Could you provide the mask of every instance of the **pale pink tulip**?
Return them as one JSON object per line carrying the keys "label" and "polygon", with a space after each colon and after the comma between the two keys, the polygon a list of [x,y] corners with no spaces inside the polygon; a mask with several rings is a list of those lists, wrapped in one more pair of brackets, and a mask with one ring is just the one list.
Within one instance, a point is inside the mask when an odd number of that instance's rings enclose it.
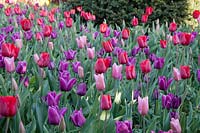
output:
{"label": "pale pink tulip", "polygon": [[23,43],[22,39],[16,39],[15,42],[16,46],[21,49],[23,45]]}
{"label": "pale pink tulip", "polygon": [[103,73],[101,74],[97,74],[99,75],[94,74],[95,79],[96,83],[96,86],[97,90],[101,91],[105,90],[105,86],[104,77]]}
{"label": "pale pink tulip", "polygon": [[170,122],[170,126],[174,133],[181,133],[181,126],[179,120],[180,119],[176,119],[172,118]]}
{"label": "pale pink tulip", "polygon": [[82,66],[79,66],[78,69],[78,74],[80,78],[84,78],[84,70]]}
{"label": "pale pink tulip", "polygon": [[122,72],[121,74],[122,70],[122,65],[117,65],[115,62],[112,67],[112,77],[115,79],[120,79],[122,76]]}
{"label": "pale pink tulip", "polygon": [[181,77],[179,69],[178,69],[174,67],[173,70],[174,80],[178,81],[181,80]]}
{"label": "pale pink tulip", "polygon": [[53,42],[49,42],[48,44],[48,48],[51,50],[55,49],[54,48],[54,46]]}
{"label": "pale pink tulip", "polygon": [[95,56],[95,47],[91,48],[87,48],[87,54],[89,59],[93,59]]}
{"label": "pale pink tulip", "polygon": [[38,54],[34,54],[34,59],[35,63],[37,63],[39,59],[39,58]]}
{"label": "pale pink tulip", "polygon": [[10,58],[8,57],[4,57],[4,59],[5,67],[6,71],[10,73],[15,71],[15,68],[14,57]]}
{"label": "pale pink tulip", "polygon": [[138,100],[138,112],[143,116],[147,115],[149,108],[148,100],[148,96],[147,96],[143,98],[142,99],[139,95]]}
{"label": "pale pink tulip", "polygon": [[85,36],[81,36],[78,38],[76,38],[76,43],[77,41],[78,48],[82,49],[83,48],[87,45],[87,37]]}

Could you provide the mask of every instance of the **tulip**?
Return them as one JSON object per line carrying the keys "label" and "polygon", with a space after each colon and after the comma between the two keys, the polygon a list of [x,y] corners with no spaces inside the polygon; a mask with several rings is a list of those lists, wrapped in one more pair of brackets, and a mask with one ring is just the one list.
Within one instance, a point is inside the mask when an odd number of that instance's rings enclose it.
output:
{"label": "tulip", "polygon": [[100,23],[100,31],[101,33],[105,33],[108,27],[106,23],[102,23],[101,25]]}
{"label": "tulip", "polygon": [[184,79],[190,78],[190,67],[188,66],[180,66],[180,70],[181,78]]}
{"label": "tulip", "polygon": [[111,97],[110,95],[102,95],[101,98],[100,108],[103,110],[108,110],[112,108],[112,104]]}
{"label": "tulip", "polygon": [[112,67],[112,77],[115,79],[121,79],[122,77],[122,72],[121,74],[122,70],[122,65],[116,65],[116,63],[114,63]]}
{"label": "tulip", "polygon": [[18,101],[17,97],[13,96],[0,96],[0,108],[1,106],[0,111],[0,116],[7,117],[11,117],[15,116],[16,112],[17,114],[18,106]]}
{"label": "tulip", "polygon": [[16,39],[15,42],[16,46],[21,49],[23,45],[23,40],[21,39]]}
{"label": "tulip", "polygon": [[116,47],[118,42],[118,39],[116,37],[112,37],[114,38],[110,38],[112,39],[110,40],[113,47]]}
{"label": "tulip", "polygon": [[18,89],[18,86],[14,78],[11,78],[12,83],[12,87],[14,90],[15,91],[19,90]]}
{"label": "tulip", "polygon": [[192,15],[194,19],[198,19],[200,15],[200,11],[198,10],[194,10]]}
{"label": "tulip", "polygon": [[76,93],[80,96],[84,96],[85,95],[87,90],[87,86],[86,83],[81,83],[77,86],[77,90]]}
{"label": "tulip", "polygon": [[118,38],[120,36],[121,32],[116,30],[113,31],[114,37]]}
{"label": "tulip", "polygon": [[24,125],[22,121],[20,121],[19,128],[19,133],[26,133],[26,131]]}
{"label": "tulip", "polygon": [[93,59],[95,56],[95,47],[91,48],[87,48],[87,54],[89,59]]}
{"label": "tulip", "polygon": [[148,96],[147,96],[143,98],[142,99],[139,95],[138,100],[138,112],[143,116],[147,115],[149,109]]}
{"label": "tulip", "polygon": [[58,70],[60,71],[64,71],[68,70],[69,63],[65,61],[61,61],[59,62],[59,66]]}
{"label": "tulip", "polygon": [[55,21],[55,19],[54,14],[50,13],[48,16],[48,19],[50,23],[56,22]]}
{"label": "tulip", "polygon": [[178,81],[182,79],[181,78],[180,71],[176,68],[174,66],[173,70],[174,80]]}
{"label": "tulip", "polygon": [[78,73],[78,67],[81,66],[81,62],[77,61],[75,62],[73,62],[72,65],[73,71],[76,73]]}
{"label": "tulip", "polygon": [[172,118],[170,122],[170,126],[174,133],[181,133],[181,126],[179,120],[180,119],[176,119]]}
{"label": "tulip", "polygon": [[175,22],[171,22],[169,27],[169,31],[172,32],[176,31],[177,29],[177,24]]}
{"label": "tulip", "polygon": [[37,32],[35,35],[35,37],[37,41],[41,41],[43,37],[43,34],[41,32]]}
{"label": "tulip", "polygon": [[181,104],[181,97],[176,96],[172,95],[171,96],[172,99],[171,104],[171,108],[176,109],[178,109]]}
{"label": "tulip", "polygon": [[29,19],[24,18],[26,19],[21,20],[21,25],[23,30],[25,31],[29,31],[31,29],[32,25],[31,20]]}
{"label": "tulip", "polygon": [[75,57],[77,52],[71,49],[66,50],[68,51],[64,51],[64,53],[67,61],[68,60],[73,60]]}
{"label": "tulip", "polygon": [[20,84],[23,80],[23,85],[26,87],[30,86],[29,85],[29,78],[27,77],[20,76]]}
{"label": "tulip", "polygon": [[44,37],[49,37],[51,35],[52,31],[52,26],[48,25],[45,25],[43,28],[43,33]]}
{"label": "tulip", "polygon": [[4,58],[0,53],[0,68],[4,68],[5,67]]}
{"label": "tulip", "polygon": [[146,74],[150,72],[151,70],[151,64],[149,59],[145,59],[147,60],[142,60],[144,61],[140,62],[140,68],[142,72],[142,73]]}
{"label": "tulip", "polygon": [[165,49],[167,46],[167,41],[165,40],[160,40],[160,44],[161,48]]}
{"label": "tulip", "polygon": [[197,79],[200,83],[200,69],[198,69],[197,72]]}
{"label": "tulip", "polygon": [[38,61],[37,62],[38,66],[42,68],[45,67],[47,67],[49,65],[50,61],[50,57],[49,53],[45,52],[42,52],[40,55],[40,57]]}
{"label": "tulip", "polygon": [[93,33],[93,39],[95,39],[99,36],[99,32],[97,31]]}
{"label": "tulip", "polygon": [[130,34],[130,30],[127,28],[126,28],[122,30],[122,37],[125,41],[126,40],[129,38]]}
{"label": "tulip", "polygon": [[10,58],[9,57],[5,57],[4,59],[5,67],[6,71],[10,73],[15,71],[15,68],[14,57]]}
{"label": "tulip", "polygon": [[52,39],[56,39],[57,37],[57,32],[55,30],[51,32],[51,37]]}
{"label": "tulip", "polygon": [[160,93],[159,94],[159,89],[154,89],[153,94],[153,99],[158,100]]}
{"label": "tulip", "polygon": [[53,70],[55,67],[55,63],[53,61],[49,61],[51,62],[48,64],[48,70]]}
{"label": "tulip", "polygon": [[154,61],[154,68],[157,69],[162,69],[164,65],[165,59],[161,57],[159,58],[158,56]]}
{"label": "tulip", "polygon": [[2,56],[7,57],[14,57],[15,60],[18,56],[20,49],[13,44],[7,43],[3,43],[5,44],[2,44],[1,48],[1,52]]}
{"label": "tulip", "polygon": [[154,53],[150,53],[152,54],[148,54],[150,55],[148,56],[151,62],[152,60],[152,62],[156,61],[157,57],[158,58]]}
{"label": "tulip", "polygon": [[153,11],[153,7],[146,7],[145,12],[146,15],[151,15]]}
{"label": "tulip", "polygon": [[78,74],[80,78],[84,78],[84,70],[82,66],[78,66]]}
{"label": "tulip", "polygon": [[131,66],[126,66],[126,79],[129,80],[136,78],[135,66],[133,65],[129,65]]}
{"label": "tulip", "polygon": [[95,64],[94,68],[96,73],[98,74],[105,73],[107,71],[107,67],[104,59],[102,58],[98,58]]}
{"label": "tulip", "polygon": [[73,24],[73,19],[69,17],[70,18],[66,18],[65,21],[65,23],[67,28],[71,28]]}
{"label": "tulip", "polygon": [[70,118],[75,126],[80,127],[82,127],[86,121],[86,120],[82,112],[82,109],[78,110],[75,110],[70,116]]}
{"label": "tulip", "polygon": [[138,17],[137,19],[134,15],[134,17],[131,22],[132,22],[133,27],[134,26],[137,26],[138,24]]}
{"label": "tulip", "polygon": [[105,90],[105,84],[104,77],[103,73],[101,74],[97,74],[99,75],[94,74],[95,81],[96,83],[96,87],[98,91],[101,91]]}
{"label": "tulip", "polygon": [[25,32],[24,31],[24,36],[27,41],[31,40],[33,36],[33,32],[30,30]]}
{"label": "tulip", "polygon": [[113,47],[112,44],[110,40],[103,42],[102,45],[106,52],[109,53],[113,51]]}
{"label": "tulip", "polygon": [[143,14],[141,19],[142,23],[147,23],[148,19],[148,15],[144,14]]}
{"label": "tulip", "polygon": [[61,121],[61,120],[64,116],[65,112],[66,114],[67,108],[62,108],[60,111],[57,106],[49,106],[48,109],[48,120],[49,124],[54,125],[59,125]]}
{"label": "tulip", "polygon": [[64,22],[62,21],[60,21],[58,25],[58,27],[61,31],[64,27]]}
{"label": "tulip", "polygon": [[16,72],[19,74],[25,74],[26,73],[27,65],[26,61],[19,61],[17,67],[16,68]]}
{"label": "tulip", "polygon": [[104,37],[109,37],[110,35],[110,29],[109,26],[104,34]]}
{"label": "tulip", "polygon": [[63,91],[70,91],[76,83],[77,79],[76,81],[76,78],[70,78],[72,79],[68,78],[67,79],[63,77],[60,77],[59,82],[60,86],[60,90]]}
{"label": "tulip", "polygon": [[120,64],[124,64],[128,63],[128,57],[127,52],[121,52],[118,57],[118,60]]}
{"label": "tulip", "polygon": [[82,49],[83,48],[87,45],[87,37],[85,36],[81,36],[78,38],[76,38],[76,40],[78,48]]}
{"label": "tulip", "polygon": [[131,55],[135,57],[139,52],[141,49],[140,47],[136,46],[135,45],[131,52]]}
{"label": "tulip", "polygon": [[60,98],[62,95],[62,93],[55,94],[57,93],[55,91],[51,91],[49,92],[48,93],[43,99],[46,103],[48,106],[58,106],[59,104]]}
{"label": "tulip", "polygon": [[116,133],[132,133],[132,122],[127,120],[123,121],[116,121],[115,123],[116,129]]}
{"label": "tulip", "polygon": [[166,91],[169,87],[173,80],[171,77],[168,81],[165,76],[159,76],[158,80],[159,88],[162,90]]}
{"label": "tulip", "polygon": [[174,45],[180,44],[180,40],[178,34],[180,33],[177,33],[172,36],[172,40]]}
{"label": "tulip", "polygon": [[179,35],[181,36],[179,37],[181,45],[186,46],[187,46],[191,43],[192,39],[192,34],[190,33],[183,32]]}
{"label": "tulip", "polygon": [[71,13],[70,11],[65,11],[64,13],[64,17],[67,18],[69,18]]}
{"label": "tulip", "polygon": [[171,112],[170,113],[170,121],[173,117],[175,119],[179,119],[179,117],[180,117],[178,112],[173,111]]}
{"label": "tulip", "polygon": [[138,97],[141,96],[141,93],[139,89],[135,89],[133,92],[133,99],[138,100]]}
{"label": "tulip", "polygon": [[139,36],[138,35],[137,40],[138,44],[140,48],[144,48],[148,46],[147,41],[147,36],[143,35]]}
{"label": "tulip", "polygon": [[162,108],[165,108],[169,110],[171,108],[171,104],[173,95],[171,94],[167,94],[169,95],[162,95]]}

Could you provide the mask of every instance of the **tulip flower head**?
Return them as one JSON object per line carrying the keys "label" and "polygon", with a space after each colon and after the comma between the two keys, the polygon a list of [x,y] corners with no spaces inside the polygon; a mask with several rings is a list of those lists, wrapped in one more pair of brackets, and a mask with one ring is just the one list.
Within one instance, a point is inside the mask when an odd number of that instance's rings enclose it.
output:
{"label": "tulip flower head", "polygon": [[147,114],[149,110],[148,96],[143,98],[142,99],[139,95],[138,100],[138,112],[143,116],[147,115]]}

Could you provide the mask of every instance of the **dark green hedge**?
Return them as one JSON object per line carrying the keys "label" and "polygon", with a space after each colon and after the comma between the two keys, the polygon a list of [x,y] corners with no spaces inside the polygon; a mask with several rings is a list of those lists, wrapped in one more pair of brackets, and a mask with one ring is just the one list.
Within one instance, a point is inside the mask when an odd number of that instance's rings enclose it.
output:
{"label": "dark green hedge", "polygon": [[115,24],[122,25],[123,20],[125,20],[127,25],[131,26],[130,25],[131,19],[135,16],[139,18],[139,20],[141,19],[141,15],[145,12],[145,7],[148,6],[152,6],[154,9],[153,16],[152,14],[149,18],[149,23],[159,18],[160,22],[164,22],[168,21],[169,22],[173,21],[174,18],[177,23],[182,23],[184,19],[185,19],[189,16],[188,12],[187,14],[188,6],[187,0],[135,0],[86,0],[82,1],[78,0],[67,0],[69,1],[65,2],[64,7],[65,10],[69,9],[78,5],[82,5],[84,10],[89,11],[96,15],[97,21],[95,22],[99,24],[101,23],[106,19],[108,24]]}

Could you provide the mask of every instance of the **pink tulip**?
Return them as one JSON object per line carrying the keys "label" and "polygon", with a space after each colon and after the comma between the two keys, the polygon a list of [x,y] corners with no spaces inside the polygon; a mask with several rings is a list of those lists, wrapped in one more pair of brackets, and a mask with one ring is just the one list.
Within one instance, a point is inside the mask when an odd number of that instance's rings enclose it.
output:
{"label": "pink tulip", "polygon": [[96,83],[96,86],[97,90],[101,91],[105,90],[105,86],[104,77],[103,73],[101,74],[97,74],[99,75],[94,74],[95,79]]}
{"label": "pink tulip", "polygon": [[12,87],[14,90],[15,91],[19,90],[18,89],[18,86],[15,79],[13,78],[11,79],[12,83]]}
{"label": "pink tulip", "polygon": [[138,100],[138,112],[143,116],[147,115],[149,108],[148,100],[148,96],[147,96],[143,98],[142,99],[139,95]]}
{"label": "pink tulip", "polygon": [[16,39],[15,42],[16,46],[21,49],[23,45],[23,43],[22,39]]}
{"label": "pink tulip", "polygon": [[95,56],[95,47],[91,48],[87,48],[87,54],[89,59],[93,59]]}
{"label": "pink tulip", "polygon": [[122,65],[116,65],[116,63],[114,63],[112,67],[112,77],[115,79],[120,79],[122,76],[121,72],[122,70]]}
{"label": "pink tulip", "polygon": [[172,118],[170,122],[170,126],[174,133],[181,133],[181,126],[179,120],[180,119],[176,119]]}
{"label": "pink tulip", "polygon": [[8,57],[4,57],[4,59],[5,67],[6,71],[10,73],[15,71],[15,68],[14,57],[10,58]]}
{"label": "pink tulip", "polygon": [[174,66],[173,70],[174,80],[178,81],[182,79],[181,78],[180,71],[176,68]]}
{"label": "pink tulip", "polygon": [[79,66],[78,69],[78,74],[80,78],[84,78],[84,70],[82,66]]}
{"label": "pink tulip", "polygon": [[80,47],[80,49],[85,48],[83,47],[87,45],[87,37],[85,36],[81,36],[78,38],[76,38],[76,41],[79,49]]}
{"label": "pink tulip", "polygon": [[35,63],[37,63],[39,59],[39,58],[38,54],[34,54],[34,59]]}
{"label": "pink tulip", "polygon": [[54,46],[53,42],[49,42],[48,44],[48,48],[51,50],[53,50]]}

